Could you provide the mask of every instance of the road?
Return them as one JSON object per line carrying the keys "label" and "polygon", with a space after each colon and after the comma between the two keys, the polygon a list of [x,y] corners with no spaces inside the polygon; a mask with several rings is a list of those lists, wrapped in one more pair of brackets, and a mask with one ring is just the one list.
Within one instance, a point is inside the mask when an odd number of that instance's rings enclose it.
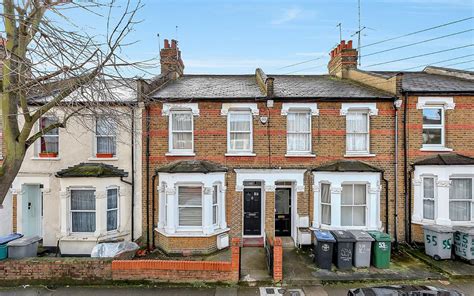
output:
{"label": "road", "polygon": [[[31,287],[4,288],[0,288],[0,296],[57,296],[61,295],[72,296],[90,296],[94,295],[103,296],[148,295],[185,296],[256,296],[272,295],[277,296],[279,294],[269,294],[261,293],[259,288],[251,287],[224,287],[202,288],[198,287],[192,288],[186,287],[129,287],[64,287],[52,289],[41,287]],[[357,285],[342,285],[330,286],[294,287],[294,290],[304,291],[304,296],[338,296],[347,295],[347,289],[357,287]],[[469,295],[474,295],[474,281],[467,281],[445,282],[433,282],[424,284],[435,286],[452,288]],[[296,296],[299,294],[283,294],[288,295]]]}

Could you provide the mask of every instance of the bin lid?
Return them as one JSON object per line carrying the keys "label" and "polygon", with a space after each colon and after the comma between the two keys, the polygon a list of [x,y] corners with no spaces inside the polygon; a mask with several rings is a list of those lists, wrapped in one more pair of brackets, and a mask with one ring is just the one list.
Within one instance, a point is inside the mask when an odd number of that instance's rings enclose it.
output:
{"label": "bin lid", "polygon": [[0,245],[5,244],[6,244],[12,241],[20,238],[24,236],[23,235],[19,233],[13,233],[5,236],[1,236],[0,239]]}
{"label": "bin lid", "polygon": [[316,236],[317,241],[328,242],[334,242],[336,241],[330,231],[326,230],[315,230],[314,232],[315,238]]}
{"label": "bin lid", "polygon": [[368,231],[368,233],[376,240],[374,241],[379,241],[390,242],[391,240],[391,236],[389,234],[378,231]]}
{"label": "bin lid", "polygon": [[342,230],[335,230],[331,232],[335,238],[337,242],[355,242],[355,238],[350,232]]}
{"label": "bin lid", "polygon": [[424,228],[425,230],[429,230],[434,232],[443,233],[450,233],[454,232],[453,228],[448,226],[438,225],[425,225]]}
{"label": "bin lid", "polygon": [[365,241],[363,242],[370,241],[374,241],[374,239],[367,231],[357,230],[351,230],[350,233],[355,237],[356,241]]}
{"label": "bin lid", "polygon": [[26,246],[32,244],[41,240],[42,239],[38,236],[25,236],[27,237],[23,237],[10,242],[6,245],[9,247],[19,247]]}
{"label": "bin lid", "polygon": [[453,230],[461,233],[465,233],[469,235],[474,235],[474,227],[464,226],[456,226],[452,228],[454,229]]}

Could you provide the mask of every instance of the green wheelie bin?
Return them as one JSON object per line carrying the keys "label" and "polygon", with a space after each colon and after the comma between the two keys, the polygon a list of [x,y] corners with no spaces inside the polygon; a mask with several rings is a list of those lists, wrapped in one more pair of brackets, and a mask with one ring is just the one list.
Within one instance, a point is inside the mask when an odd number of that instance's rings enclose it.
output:
{"label": "green wheelie bin", "polygon": [[372,245],[372,265],[377,268],[389,268],[390,264],[391,248],[391,238],[389,234],[378,231],[367,231],[373,237],[375,241]]}

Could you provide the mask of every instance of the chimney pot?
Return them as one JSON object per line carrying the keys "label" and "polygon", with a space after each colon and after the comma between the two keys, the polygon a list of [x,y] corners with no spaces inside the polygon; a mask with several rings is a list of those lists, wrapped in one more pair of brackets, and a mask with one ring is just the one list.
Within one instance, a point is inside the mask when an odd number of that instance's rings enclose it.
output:
{"label": "chimney pot", "polygon": [[341,77],[345,77],[347,70],[352,69],[357,69],[357,50],[352,48],[352,40],[346,41],[342,39],[340,43],[330,52],[330,60],[328,66],[329,74],[335,76]]}
{"label": "chimney pot", "polygon": [[171,41],[171,48],[176,49],[177,47],[177,41],[173,39]]}
{"label": "chimney pot", "polygon": [[352,40],[349,40],[347,46],[347,48],[352,49]]}
{"label": "chimney pot", "polygon": [[164,39],[164,48],[170,48],[169,41],[168,39]]}

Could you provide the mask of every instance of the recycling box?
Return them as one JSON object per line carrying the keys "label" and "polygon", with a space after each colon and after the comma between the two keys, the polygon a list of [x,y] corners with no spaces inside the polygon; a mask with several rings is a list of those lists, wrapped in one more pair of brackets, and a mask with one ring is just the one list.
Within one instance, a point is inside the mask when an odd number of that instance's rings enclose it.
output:
{"label": "recycling box", "polygon": [[357,230],[348,231],[354,236],[356,241],[354,245],[353,257],[353,262],[354,266],[359,268],[362,267],[370,267],[372,241],[373,243],[374,239],[368,232],[364,231]]}
{"label": "recycling box", "polygon": [[0,260],[6,259],[8,256],[8,248],[7,243],[8,243],[15,240],[20,238],[24,236],[23,235],[18,233],[12,233],[12,234],[5,236],[0,237]]}
{"label": "recycling box", "polygon": [[28,236],[30,237],[25,237],[12,241],[7,244],[8,248],[8,258],[14,259],[18,259],[28,257],[36,257],[37,253],[38,245],[41,238],[37,236]]}
{"label": "recycling box", "polygon": [[319,268],[324,269],[331,270],[332,264],[333,250],[333,246],[336,241],[330,231],[322,230],[314,230],[314,250],[313,248],[314,255],[314,260],[316,264]]}
{"label": "recycling box", "polygon": [[353,235],[347,231],[340,230],[336,230],[331,232],[336,240],[336,244],[334,258],[335,263],[338,269],[345,270],[352,268],[353,255],[353,251],[355,240]]}
{"label": "recycling box", "polygon": [[459,226],[452,229],[456,231],[454,235],[455,254],[461,258],[469,261],[470,264],[474,264],[474,227],[467,227]]}
{"label": "recycling box", "polygon": [[425,253],[429,256],[436,260],[445,259],[450,259],[452,254],[453,233],[453,229],[451,227],[436,225],[424,225],[424,231]]}
{"label": "recycling box", "polygon": [[390,264],[391,248],[391,238],[389,234],[378,231],[367,231],[375,240],[372,247],[372,263],[375,267],[380,268],[389,268]]}

